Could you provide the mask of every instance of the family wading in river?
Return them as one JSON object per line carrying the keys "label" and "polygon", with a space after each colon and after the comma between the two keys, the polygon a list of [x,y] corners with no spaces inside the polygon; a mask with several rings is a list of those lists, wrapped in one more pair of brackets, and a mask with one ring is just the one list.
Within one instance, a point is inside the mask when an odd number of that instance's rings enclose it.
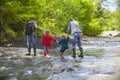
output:
{"label": "family wading in river", "polygon": [[[34,56],[36,56],[37,39],[37,37],[35,33],[37,28],[39,30],[42,32],[43,39],[42,44],[44,53],[43,56],[46,57],[50,57],[50,53],[49,49],[51,46],[51,41],[54,41],[60,45],[60,48],[59,55],[61,59],[64,59],[64,55],[63,55],[65,50],[68,49],[69,36],[63,35],[62,36],[61,38],[63,38],[59,41],[52,36],[51,36],[49,31],[47,30],[45,31],[38,27],[37,25],[37,21],[34,19],[33,19],[29,21],[26,26],[24,31],[24,35],[28,36],[27,37],[27,43],[28,53],[25,55],[31,55],[31,48],[33,47]],[[78,22],[76,21],[72,18],[69,19],[69,24],[67,28],[67,34],[68,34],[70,30],[73,37],[72,38],[72,49],[73,53],[72,57],[75,58],[76,58],[76,43],[80,51],[80,55],[79,53],[78,57],[82,57],[82,58],[84,57],[83,53],[82,42],[81,44],[82,36],[82,30]]]}

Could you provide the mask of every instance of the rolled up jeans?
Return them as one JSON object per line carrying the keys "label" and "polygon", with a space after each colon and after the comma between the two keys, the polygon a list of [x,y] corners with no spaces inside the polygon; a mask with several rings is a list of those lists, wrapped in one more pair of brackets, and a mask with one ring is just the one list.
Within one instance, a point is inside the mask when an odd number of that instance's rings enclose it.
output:
{"label": "rolled up jeans", "polygon": [[31,35],[27,35],[27,47],[29,48],[34,47],[32,48],[36,48],[37,44],[37,40],[35,36]]}
{"label": "rolled up jeans", "polygon": [[82,42],[81,44],[82,37],[80,32],[76,32],[73,34],[72,43],[72,49],[75,49],[76,47],[76,42],[79,49],[82,48]]}
{"label": "rolled up jeans", "polygon": [[50,48],[45,46],[44,46],[43,49],[45,54],[48,50]]}

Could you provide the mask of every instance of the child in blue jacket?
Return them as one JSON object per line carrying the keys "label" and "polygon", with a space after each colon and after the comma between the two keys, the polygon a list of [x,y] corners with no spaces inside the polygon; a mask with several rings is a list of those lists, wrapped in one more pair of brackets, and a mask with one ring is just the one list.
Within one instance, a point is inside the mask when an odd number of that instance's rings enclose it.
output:
{"label": "child in blue jacket", "polygon": [[67,37],[64,35],[62,35],[62,39],[57,43],[60,45],[60,54],[59,55],[61,59],[64,59],[63,53],[64,53],[67,48],[68,50],[68,45],[69,39],[68,35]]}

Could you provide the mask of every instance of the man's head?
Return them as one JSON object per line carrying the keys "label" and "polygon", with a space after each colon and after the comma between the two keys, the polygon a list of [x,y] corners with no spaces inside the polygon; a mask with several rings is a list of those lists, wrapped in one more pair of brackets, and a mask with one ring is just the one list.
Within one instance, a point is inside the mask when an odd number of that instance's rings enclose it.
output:
{"label": "man's head", "polygon": [[37,23],[37,20],[34,18],[30,18],[31,23],[32,22]]}
{"label": "man's head", "polygon": [[70,17],[69,21],[73,21],[75,19],[71,18]]}

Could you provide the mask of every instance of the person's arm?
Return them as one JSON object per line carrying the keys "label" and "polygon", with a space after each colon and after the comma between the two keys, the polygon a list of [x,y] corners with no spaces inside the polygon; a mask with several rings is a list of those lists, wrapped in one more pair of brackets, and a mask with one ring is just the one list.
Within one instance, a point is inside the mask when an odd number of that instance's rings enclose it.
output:
{"label": "person's arm", "polygon": [[61,40],[57,43],[60,44],[62,43],[62,40]]}
{"label": "person's arm", "polygon": [[81,32],[81,38],[83,36],[82,31],[82,29],[80,25],[79,24],[79,28]]}
{"label": "person's arm", "polygon": [[50,35],[50,39],[56,42],[57,42],[59,41],[55,38],[51,36]]}
{"label": "person's arm", "polygon": [[67,28],[67,32],[68,34],[71,28],[71,24],[69,24]]}
{"label": "person's arm", "polygon": [[44,39],[46,36],[44,31],[42,31],[42,35]]}
{"label": "person's arm", "polygon": [[32,29],[33,33],[32,33],[35,37],[35,25],[33,21],[32,24]]}
{"label": "person's arm", "polygon": [[67,41],[69,41],[69,36],[67,36]]}
{"label": "person's arm", "polygon": [[79,24],[79,28],[81,31],[82,33],[82,29],[80,25]]}
{"label": "person's arm", "polygon": [[81,38],[82,36],[82,29],[80,25],[78,23],[81,34]]}
{"label": "person's arm", "polygon": [[43,31],[40,27],[39,28],[35,22],[34,24],[35,28],[41,31]]}

